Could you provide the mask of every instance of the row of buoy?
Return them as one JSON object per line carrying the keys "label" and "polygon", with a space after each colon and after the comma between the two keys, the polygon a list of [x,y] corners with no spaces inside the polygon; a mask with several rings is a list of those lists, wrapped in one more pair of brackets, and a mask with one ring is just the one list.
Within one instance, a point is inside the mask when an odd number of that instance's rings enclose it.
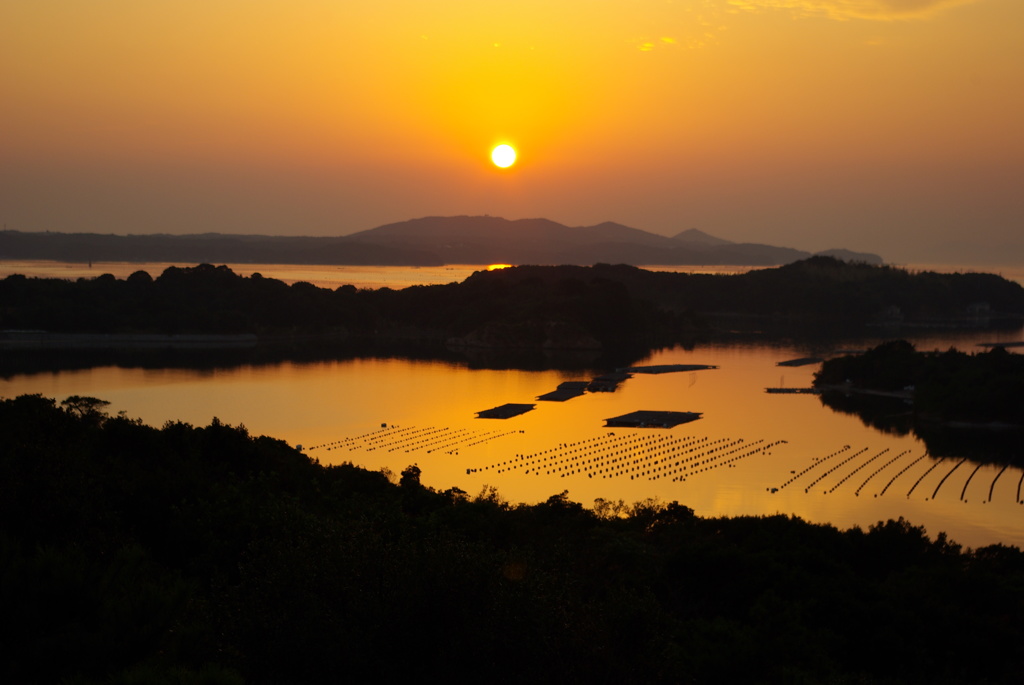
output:
{"label": "row of buoy", "polygon": [[[613,473],[607,473],[601,477],[613,477],[619,475],[625,475],[629,471],[635,471],[629,478],[634,479],[638,477],[647,476],[652,480],[657,479],[665,470],[666,462],[683,455],[666,454],[664,451],[654,453],[642,460],[634,460],[631,466]],[[687,463],[701,459],[700,464],[708,463],[714,459],[712,455],[730,445],[737,444],[743,439],[726,444],[726,437],[709,443],[708,448],[689,457],[678,459],[673,465],[678,467],[670,472],[676,473],[687,468]],[[650,461],[652,457],[662,457],[654,459],[651,464],[641,463]],[[599,470],[592,475],[597,475],[603,472]],[[692,449],[685,452],[688,454],[694,450]],[[718,445],[716,448],[709,445]]]}
{"label": "row of buoy", "polygon": [[386,433],[390,430],[396,428],[393,426],[389,428],[385,427],[359,436],[351,437],[347,437],[334,441],[311,446],[312,447],[307,448],[311,450],[325,447],[329,449],[332,447],[341,446],[348,443],[362,441],[377,435],[380,434]]}
{"label": "row of buoy", "polygon": [[805,492],[809,492],[811,488],[826,477],[852,460],[867,452],[869,448],[865,447],[846,458],[825,471],[808,485],[805,489]]}
{"label": "row of buoy", "polygon": [[879,496],[883,496],[892,484],[902,475],[919,462],[927,457],[929,453],[925,452],[902,469],[890,479],[886,485],[879,494]]}
{"label": "row of buoy", "polygon": [[813,469],[830,460],[842,454],[851,449],[851,445],[844,445],[843,447],[820,459],[815,458],[812,464],[798,473],[791,470],[792,477],[773,490],[773,492],[783,489]]}
{"label": "row of buoy", "polygon": [[[787,440],[780,440],[758,447],[764,440],[758,440],[746,449],[737,453],[735,450],[727,455],[721,455],[730,457],[726,459],[719,459],[714,461],[708,465],[694,471],[692,475],[724,466],[731,468],[736,467],[733,462],[756,455],[770,456],[771,450],[780,445],[787,444]],[[672,479],[681,481],[685,480],[686,476],[679,476]]]}
{"label": "row of buoy", "polygon": [[910,498],[911,495],[923,479],[929,474],[943,462],[946,460],[944,456],[934,463],[916,480],[907,493],[907,498]]}
{"label": "row of buoy", "polygon": [[966,480],[962,489],[960,497],[960,501],[966,501],[965,497],[967,489],[970,483],[982,466],[982,462],[979,462],[971,473]]}
{"label": "row of buoy", "polygon": [[458,449],[462,447],[470,447],[485,443],[503,437],[526,432],[522,430],[515,430],[505,432],[493,431],[482,433],[478,431],[469,431],[463,436],[445,441],[441,441],[427,446],[431,448],[426,450],[429,453],[435,451],[436,444],[441,446],[436,449],[443,450],[449,455],[458,454]]}
{"label": "row of buoy", "polygon": [[[427,431],[422,431],[406,436],[401,440],[394,442],[388,451],[402,450],[407,453],[418,449],[424,449],[431,444],[443,442],[451,439],[454,434],[460,434],[462,431],[453,431],[449,428],[444,428],[440,429],[434,429]],[[460,429],[464,431],[467,429]]]}
{"label": "row of buoy", "polygon": [[935,499],[939,491],[939,490],[952,473],[954,472],[968,460],[964,458],[960,461],[941,478],[934,491],[931,499]]}
{"label": "row of buoy", "polygon": [[564,465],[579,462],[581,470],[587,464],[594,465],[590,470],[601,464],[608,462],[614,463],[636,454],[636,449],[625,449],[629,445],[639,444],[639,448],[650,451],[660,445],[665,449],[678,450],[688,446],[707,442],[708,438],[692,438],[685,443],[682,439],[617,437],[612,433],[606,438],[599,437],[580,443],[561,443],[556,447],[528,455],[516,454],[515,459],[483,467],[482,471],[494,468],[499,472],[523,467],[525,474],[534,471],[537,476],[543,468],[548,475],[564,470]]}
{"label": "row of buoy", "polygon": [[499,471],[523,467],[528,473],[535,464],[539,469],[541,463],[550,461],[559,457],[563,457],[553,462],[554,465],[576,460],[595,451],[603,444],[610,444],[615,441],[609,439],[605,439],[601,436],[583,442],[563,443],[551,448],[532,454],[516,454],[513,460],[496,463],[493,467],[507,467],[503,469],[499,468]]}
{"label": "row of buoy", "polygon": [[477,432],[464,428],[452,430],[434,439],[423,442],[418,449],[422,449],[431,454],[439,446],[447,452],[452,453],[444,448],[453,447],[461,443],[474,438]]}
{"label": "row of buoy", "polygon": [[[988,494],[988,499],[985,501],[991,501],[992,499],[995,484],[1003,474],[1008,468],[1010,464],[1005,464],[1002,468],[997,474],[991,483]],[[1020,500],[1020,484],[1018,484],[1017,502]],[[1024,471],[1022,471],[1022,481],[1024,481]]]}
{"label": "row of buoy", "polygon": [[890,448],[886,447],[877,454],[869,458],[863,463],[855,468],[845,476],[835,483],[828,491],[828,493],[832,493],[850,478],[858,472],[871,464],[875,460],[880,458],[890,451]]}
{"label": "row of buoy", "polygon": [[862,489],[877,475],[897,461],[912,451],[908,449],[901,452],[884,463],[868,476],[855,491],[855,496],[859,496]]}
{"label": "row of buoy", "polygon": [[[509,466],[509,468],[517,468],[521,466],[528,471],[532,465],[548,461],[556,457],[564,457],[552,463],[559,464],[578,459],[596,452],[598,447],[602,445],[615,443],[616,440],[597,437],[583,442],[561,443],[556,447],[550,448],[531,455],[516,454],[514,460],[501,462],[491,467]],[[591,449],[586,449],[589,443]]]}
{"label": "row of buoy", "polygon": [[[499,473],[524,467],[524,473],[556,475],[562,478],[577,475],[606,478],[629,475],[631,479],[646,477],[652,480],[673,476],[673,480],[685,480],[686,475],[675,475],[688,470],[693,474],[722,466],[734,467],[734,462],[755,454],[764,454],[786,440],[763,445],[763,439],[752,443],[724,438],[712,441],[706,437],[694,437],[687,440],[646,437],[611,440],[597,438],[581,443],[562,443],[555,447],[530,455],[515,454],[515,459],[486,466],[481,469],[467,469],[467,474],[493,468]],[[629,445],[635,445],[639,448],[623,449]]]}
{"label": "row of buoy", "polygon": [[343,446],[350,451],[361,449],[368,451],[373,451],[380,448],[388,447],[408,438],[409,435],[425,430],[412,427],[399,428],[393,425],[382,424],[382,429],[368,434],[361,439],[347,441]]}
{"label": "row of buoy", "polygon": [[[885,448],[866,460],[831,486],[824,494],[830,494],[859,472],[887,454],[891,448]],[[896,454],[872,472],[857,488],[854,493],[856,497],[868,483],[885,470],[911,453],[909,449]],[[928,453],[924,452],[895,473],[875,497],[884,496],[891,486],[902,476],[927,457]],[[942,475],[931,494],[925,501],[935,500],[945,482],[969,460],[963,457]],[[945,462],[947,458],[940,458],[921,473],[907,491],[906,497],[910,498],[922,482]],[[808,492],[815,484],[853,459],[868,451],[866,447],[843,460],[822,474],[806,488],[804,492]],[[966,496],[969,485],[985,464],[978,463],[963,483],[959,497],[960,501],[968,502]],[[831,457],[844,451],[845,447],[803,470],[780,487],[784,487]],[[1004,465],[993,479],[988,488],[988,496],[983,502],[992,501],[995,484],[1010,465]],[[1020,496],[1021,487],[1024,483],[1024,471],[1022,471],[1015,502],[1019,504],[1024,504]],[[777,492],[780,488],[772,488],[770,492]]]}
{"label": "row of buoy", "polygon": [[[405,428],[400,428],[396,430],[386,430],[382,435],[376,436],[366,441],[367,445],[374,446],[371,448],[382,447],[393,444],[398,441],[406,439],[411,435],[418,434],[430,430],[437,430],[432,427],[426,428],[418,428],[410,426]],[[390,429],[396,429],[393,425]]]}
{"label": "row of buoy", "polygon": [[[604,436],[599,436],[581,442],[567,443],[560,443],[557,448],[550,448],[534,454],[515,454],[513,459],[500,462],[480,467],[466,469],[466,474],[494,469],[499,473],[521,467],[525,468],[524,474],[530,472],[532,466],[537,462],[549,460],[562,454],[551,454],[568,446],[577,448],[571,452],[577,451],[582,452],[588,444],[592,446],[611,443],[611,439]],[[609,436],[615,436],[612,432]]]}
{"label": "row of buoy", "polygon": [[[734,467],[734,462],[757,454],[768,455],[773,447],[787,442],[783,440],[764,445],[762,440],[745,444],[742,438],[735,440],[724,438],[712,440],[706,436],[669,437],[631,434],[621,435],[610,432],[586,440],[566,442],[532,454],[516,454],[514,458],[479,468],[466,468],[466,474],[493,469],[499,473],[521,469],[523,473],[557,475],[562,478],[577,475],[606,478],[629,475],[631,480],[646,477],[651,480],[671,477],[673,481],[685,481],[688,477],[723,466]],[[472,447],[525,431],[472,431],[468,429],[398,427],[382,424],[382,429],[313,446],[307,449],[378,449],[433,452],[439,445],[449,454],[457,455],[459,447]],[[814,463],[799,472],[791,471],[792,477],[770,492],[776,492],[852,449],[850,445],[845,446],[823,457],[814,457]],[[863,462],[831,486],[824,494],[832,493],[858,473],[890,452],[890,448],[885,448]],[[855,490],[856,497],[867,484],[888,468],[910,454],[912,450],[903,450],[875,469]],[[865,448],[847,456],[824,471],[805,488],[805,493],[828,476],[869,450]],[[883,496],[896,481],[929,455],[925,452],[899,470],[874,497]],[[908,500],[924,479],[944,462],[941,457],[917,478],[906,493]],[[968,460],[962,458],[939,481],[929,499],[935,499],[947,479]],[[964,482],[959,499],[965,502],[968,487],[983,465],[978,463]],[[991,481],[986,502],[991,501],[996,483],[1007,469],[1006,464]],[[1024,469],[1017,484],[1016,503],[1023,505]]]}
{"label": "row of buoy", "polygon": [[424,450],[429,453],[442,448],[449,454],[457,454],[459,447],[473,446],[485,443],[501,437],[526,432],[521,430],[509,431],[474,431],[464,428],[457,429],[430,427],[421,428],[411,427],[399,428],[392,426],[354,437],[348,437],[318,445],[310,446],[310,450],[325,448],[329,451],[336,449],[346,448],[350,451],[362,449],[366,451],[385,450],[389,452],[403,451],[407,453]]}
{"label": "row of buoy", "polygon": [[[716,455],[712,452],[722,451],[725,447],[718,447],[690,458],[671,462],[672,457],[656,460],[649,469],[630,475],[631,480],[647,476],[649,480],[656,480],[671,476],[673,481],[685,481],[687,477],[723,466],[734,467],[732,462],[757,454],[766,454],[774,447],[786,441],[779,441],[765,445],[761,445],[764,441],[759,439],[753,443],[747,443],[743,449],[735,448]],[[601,476],[609,478],[627,474],[619,472]],[[689,469],[687,475],[673,475]],[[700,460],[691,466],[685,462]],[[729,444],[737,444],[744,441],[741,439]],[[634,468],[626,470],[638,470]]]}
{"label": "row of buoy", "polygon": [[489,434],[485,434],[484,437],[466,445],[466,447],[471,447],[486,443],[502,437],[505,437],[511,435],[524,433],[526,431],[520,430],[515,430],[513,431],[509,431],[503,432],[493,431]]}
{"label": "row of buoy", "polygon": [[421,442],[426,442],[450,430],[446,428],[436,428],[431,426],[422,428],[409,427],[387,437],[368,442],[364,449],[371,451],[378,449],[387,449],[387,451],[394,451],[400,449],[414,441]]}

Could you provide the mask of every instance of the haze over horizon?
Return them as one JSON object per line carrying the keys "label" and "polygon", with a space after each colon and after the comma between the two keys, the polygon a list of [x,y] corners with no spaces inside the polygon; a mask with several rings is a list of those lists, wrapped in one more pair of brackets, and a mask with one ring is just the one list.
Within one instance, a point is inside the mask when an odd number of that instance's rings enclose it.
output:
{"label": "haze over horizon", "polygon": [[[131,234],[209,232],[309,236],[344,235],[422,216],[489,215],[515,219],[544,217],[572,227],[612,222],[669,236],[693,227],[725,240],[786,246],[813,252],[836,247],[881,254],[890,262],[1024,262],[1024,41],[1024,4],[1016,0],[645,0],[627,3],[444,0],[428,4],[407,0],[184,1],[172,4],[106,0],[0,4],[0,91],[5,107],[0,134],[0,223],[12,230]],[[506,170],[492,165],[489,151],[501,142],[517,148],[517,162]]]}

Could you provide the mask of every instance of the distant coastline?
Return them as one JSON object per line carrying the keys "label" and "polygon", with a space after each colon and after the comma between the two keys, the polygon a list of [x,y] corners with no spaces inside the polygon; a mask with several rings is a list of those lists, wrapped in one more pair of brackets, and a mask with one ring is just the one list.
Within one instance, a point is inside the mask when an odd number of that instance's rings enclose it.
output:
{"label": "distant coastline", "polygon": [[[417,285],[433,285],[464,281],[473,273],[487,269],[489,264],[454,264],[432,267],[407,266],[301,265],[274,263],[225,263],[234,273],[247,277],[255,273],[290,284],[301,281],[325,288],[335,288],[345,285],[371,289],[387,288],[400,289]],[[65,279],[92,278],[108,273],[122,280],[137,271],[145,271],[155,277],[171,266],[185,267],[196,265],[184,262],[73,262],[50,260],[18,260],[0,259],[0,279],[17,274],[33,278],[60,278]],[[1024,265],[995,266],[976,264],[923,264],[913,263],[899,266],[912,274],[928,271],[942,274],[963,273],[992,273],[1024,286]],[[740,265],[657,265],[639,265],[647,271],[709,274],[740,274],[767,267]]]}
{"label": "distant coastline", "polygon": [[[290,284],[305,282],[324,288],[335,288],[346,285],[370,289],[388,288],[397,289],[420,285],[435,285],[463,281],[475,272],[488,270],[489,264],[455,264],[428,267],[410,266],[306,265],[287,264],[225,263],[227,267],[240,276],[249,277],[256,273]],[[91,279],[106,273],[123,280],[137,271],[144,271],[155,277],[171,266],[182,268],[196,265],[191,262],[73,262],[49,260],[0,260],[0,279],[16,274],[32,278]],[[642,265],[638,268],[652,271],[724,275],[746,273],[754,269],[771,268],[741,265]]]}

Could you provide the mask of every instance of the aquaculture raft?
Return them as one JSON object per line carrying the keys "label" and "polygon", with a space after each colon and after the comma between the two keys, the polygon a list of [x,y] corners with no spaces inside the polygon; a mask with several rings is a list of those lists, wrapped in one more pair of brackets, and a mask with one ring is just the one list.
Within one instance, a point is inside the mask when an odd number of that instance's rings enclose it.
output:
{"label": "aquaculture raft", "polygon": [[691,372],[701,370],[717,369],[717,366],[709,365],[687,364],[670,364],[666,365],[657,365],[630,367],[619,370],[626,373],[659,374],[685,372]]}
{"label": "aquaculture raft", "polygon": [[821,363],[824,359],[817,357],[804,357],[778,362],[777,361],[776,366],[795,367]]}
{"label": "aquaculture raft", "polygon": [[511,403],[481,411],[476,413],[478,418],[508,419],[525,413],[535,408],[535,404],[520,404]]}
{"label": "aquaculture raft", "polygon": [[605,427],[669,428],[701,418],[702,413],[691,412],[659,411],[639,410],[617,417],[605,419]]}
{"label": "aquaculture raft", "polygon": [[584,395],[590,382],[586,381],[567,381],[560,384],[556,390],[539,396],[536,399],[540,401],[563,401]]}
{"label": "aquaculture raft", "polygon": [[591,392],[611,392],[615,390],[620,383],[632,377],[629,373],[619,371],[606,374],[593,378],[586,389]]}

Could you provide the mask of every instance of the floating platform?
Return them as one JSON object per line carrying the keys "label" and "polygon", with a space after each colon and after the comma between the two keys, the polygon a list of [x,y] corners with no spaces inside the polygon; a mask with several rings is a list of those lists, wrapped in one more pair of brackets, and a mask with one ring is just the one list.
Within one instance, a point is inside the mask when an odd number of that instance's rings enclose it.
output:
{"label": "floating platform", "polygon": [[605,427],[669,428],[701,418],[702,414],[693,412],[657,411],[642,410],[616,417],[606,419]]}
{"label": "floating platform", "polygon": [[821,363],[824,359],[816,357],[805,357],[779,362],[777,362],[776,366],[796,367]]}
{"label": "floating platform", "polygon": [[790,388],[770,387],[765,389],[765,392],[771,394],[820,394],[821,392],[818,388],[808,387],[809,388],[799,387]]}
{"label": "floating platform", "polygon": [[618,384],[632,377],[631,374],[622,371],[618,371],[596,377],[591,380],[586,389],[591,392],[612,392],[617,388]]}
{"label": "floating platform", "polygon": [[620,370],[621,372],[630,373],[659,374],[667,373],[688,372],[718,368],[717,366],[709,365],[681,364],[671,364],[667,365],[662,365],[642,366],[625,368]]}
{"label": "floating platform", "polygon": [[506,419],[521,415],[536,408],[534,404],[520,404],[511,403],[478,412],[476,418]]}
{"label": "floating platform", "polygon": [[567,381],[559,384],[556,390],[537,397],[536,399],[540,401],[556,401],[560,402],[584,395],[589,385],[590,381]]}

